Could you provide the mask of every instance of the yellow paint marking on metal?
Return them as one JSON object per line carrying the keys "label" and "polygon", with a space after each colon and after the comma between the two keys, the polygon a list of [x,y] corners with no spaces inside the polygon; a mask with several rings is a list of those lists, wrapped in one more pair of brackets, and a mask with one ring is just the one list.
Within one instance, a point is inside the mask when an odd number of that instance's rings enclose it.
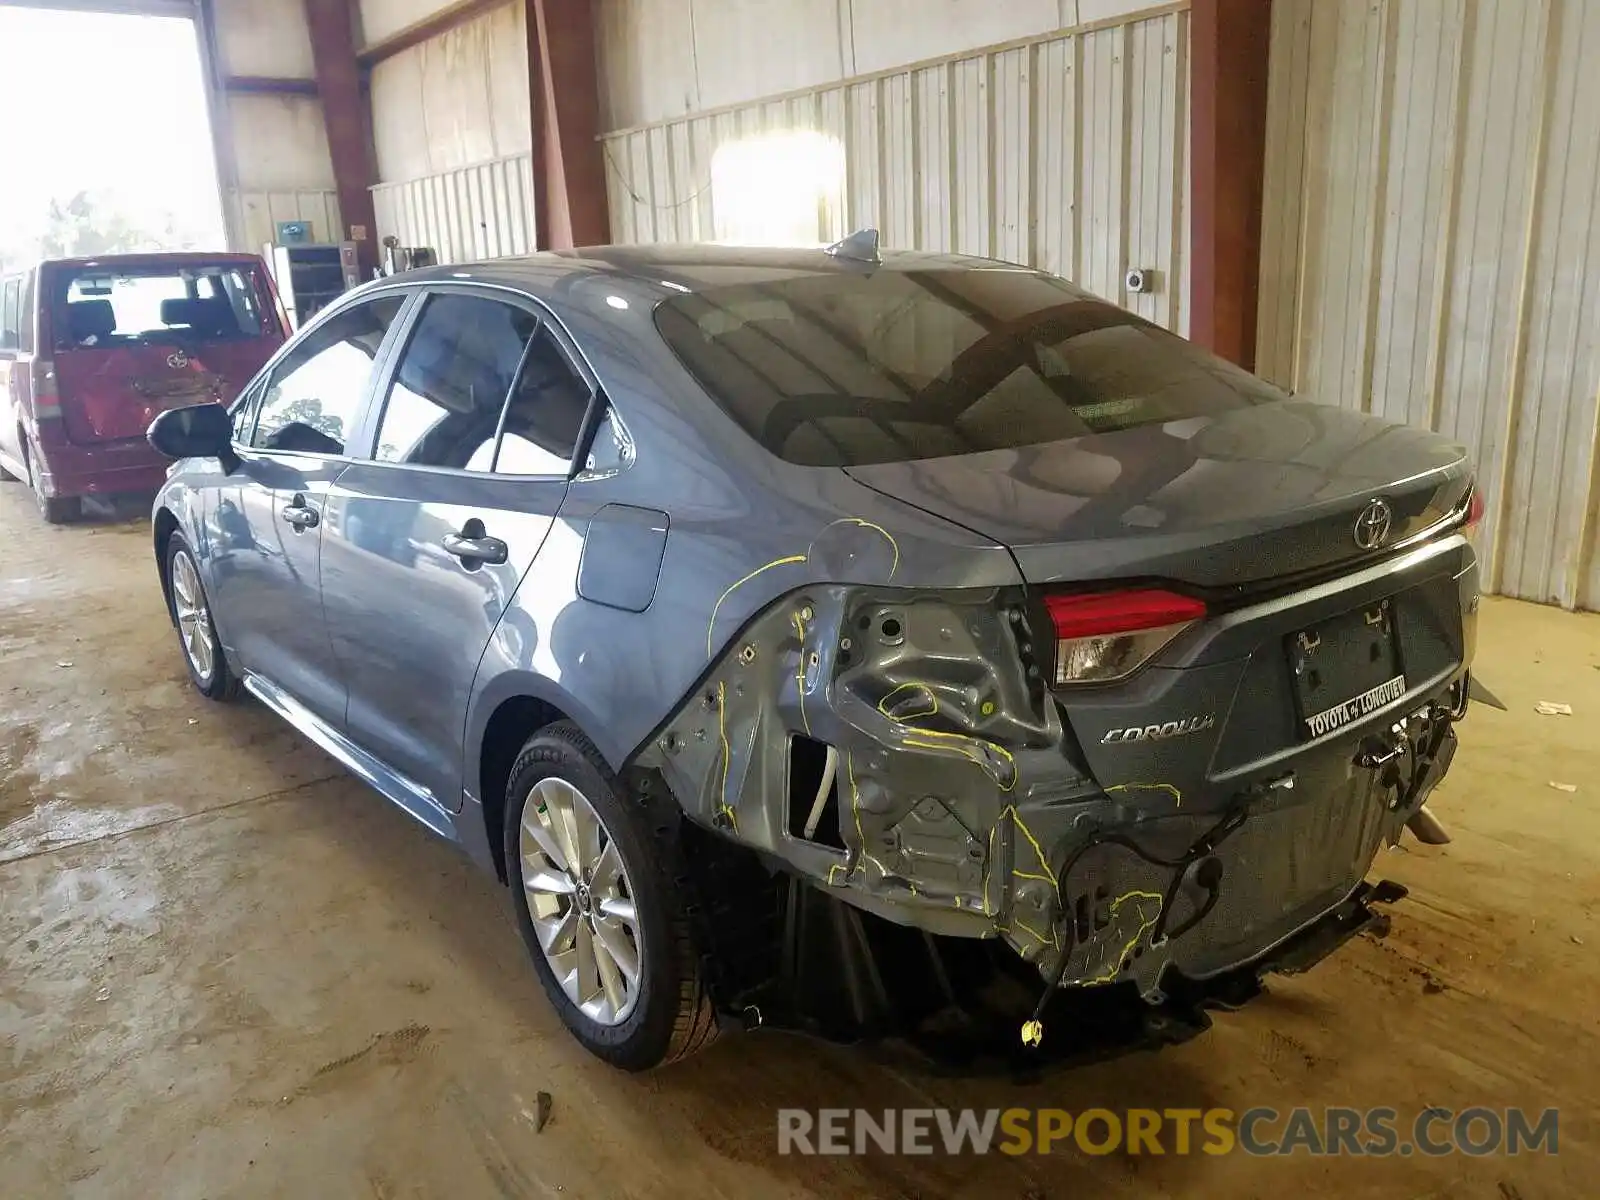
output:
{"label": "yellow paint marking on metal", "polygon": [[[904,682],[894,688],[879,701],[878,708],[883,715],[898,723],[922,717],[936,715],[939,711],[938,699],[929,686],[919,682]],[[903,714],[896,716],[888,711],[889,704],[895,696],[906,689],[922,689],[933,707],[924,711]]]}
{"label": "yellow paint marking on metal", "polygon": [[1165,791],[1171,794],[1177,807],[1181,807],[1182,799],[1181,791],[1175,786],[1168,783],[1156,782],[1149,783],[1137,782],[1130,782],[1110,786],[1104,790],[1109,793],[1146,790]]}
{"label": "yellow paint marking on metal", "polygon": [[[847,776],[850,783],[852,808],[859,847],[860,856],[877,867],[880,873],[880,881],[892,873],[866,849],[866,841],[860,817],[859,795],[853,768],[853,753],[847,749],[846,754]],[[917,894],[915,887],[909,880],[904,880],[913,894]]]}
{"label": "yellow paint marking on metal", "polygon": [[844,517],[831,522],[815,537],[808,547],[806,556],[807,560],[816,544],[828,530],[839,525],[848,524],[872,530],[882,535],[891,546],[893,557],[888,579],[892,581],[900,558],[900,550],[897,540],[882,526],[858,517]]}
{"label": "yellow paint marking on metal", "polygon": [[1028,828],[1014,805],[1009,805],[1000,815],[1002,820],[1009,813],[1017,827],[1028,840],[1038,858],[1044,874],[1026,873],[1013,869],[1012,874],[1021,877],[1038,879],[1051,883],[1059,904],[1060,898],[1059,883],[1050,871],[1050,865],[1047,857],[1040,844]]}
{"label": "yellow paint marking on metal", "polygon": [[858,517],[846,517],[830,522],[809,544],[805,553],[785,556],[760,566],[727,588],[714,604],[708,624],[706,647],[707,658],[712,657],[714,626],[721,606],[733,592],[763,573],[778,566],[799,563],[809,563],[814,546],[827,530],[839,525],[849,524],[873,530],[883,536],[889,543],[893,552],[893,559],[887,579],[892,580],[898,566],[900,551],[897,540],[882,526]]}
{"label": "yellow paint marking on metal", "polygon": [[1156,914],[1148,919],[1141,918],[1141,925],[1114,958],[1107,972],[1095,978],[1084,981],[1085,984],[1097,984],[1111,981],[1120,973],[1123,961],[1147,931],[1153,927],[1159,919],[1163,897],[1160,893],[1136,890],[1119,896],[1111,902],[1110,911],[1113,920],[1124,902],[1133,899],[1147,899],[1156,901]]}
{"label": "yellow paint marking on metal", "polygon": [[806,672],[806,634],[804,621],[799,611],[792,614],[792,619],[797,632],[799,647],[797,667],[797,680],[798,702],[803,725],[807,736],[811,736],[811,728],[805,706],[805,697],[807,685]]}
{"label": "yellow paint marking on metal", "polygon": [[[1008,792],[1014,788],[1016,780],[1014,757],[1004,748],[995,743],[963,735],[908,726],[903,745],[930,750],[953,749],[990,774],[1001,791]],[[987,746],[1011,765],[1009,781],[978,747]],[[937,739],[933,742],[917,741],[912,738]]]}
{"label": "yellow paint marking on metal", "polygon": [[733,829],[737,831],[737,820],[735,811],[727,802],[727,792],[731,761],[731,748],[726,729],[726,686],[724,682],[718,681],[718,712],[719,732],[722,756],[722,780],[718,799],[719,803],[718,810],[719,814],[726,815]]}
{"label": "yellow paint marking on metal", "polygon": [[1019,918],[1013,917],[1010,924],[1025,931],[1042,945],[1048,945],[1059,950],[1059,943],[1053,928],[1048,939]]}
{"label": "yellow paint marking on metal", "polygon": [[791,555],[776,559],[754,570],[725,590],[716,602],[711,611],[706,640],[706,652],[709,659],[712,654],[712,641],[715,623],[720,607],[732,593],[742,586],[768,570],[784,565],[806,562],[808,555]]}

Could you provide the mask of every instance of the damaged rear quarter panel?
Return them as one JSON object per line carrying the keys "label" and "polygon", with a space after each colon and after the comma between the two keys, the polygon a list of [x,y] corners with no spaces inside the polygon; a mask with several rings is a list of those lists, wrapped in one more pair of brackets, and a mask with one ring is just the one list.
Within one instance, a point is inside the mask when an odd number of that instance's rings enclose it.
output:
{"label": "damaged rear quarter panel", "polygon": [[[1016,944],[1035,948],[1049,940],[1055,888],[1042,843],[1028,831],[1030,806],[1094,789],[1061,752],[1062,729],[1037,677],[1029,681],[1006,612],[1022,583],[1010,551],[988,539],[859,484],[837,469],[794,466],[764,453],[702,394],[664,347],[641,307],[596,323],[579,310],[560,314],[591,353],[592,363],[637,452],[625,468],[575,477],[549,536],[485,650],[467,730],[468,763],[478,763],[485,725],[499,703],[520,694],[546,699],[579,722],[615,770],[634,765],[661,770],[687,814],[890,919],[974,937],[1017,928]],[[637,509],[663,509],[671,515],[656,588],[645,610],[635,613],[582,599],[577,586],[585,539],[605,522]],[[842,851],[794,836],[787,827],[789,737],[808,733],[837,748]],[[483,794],[475,770],[468,770],[468,797]],[[885,635],[885,619],[899,620],[899,634]]]}

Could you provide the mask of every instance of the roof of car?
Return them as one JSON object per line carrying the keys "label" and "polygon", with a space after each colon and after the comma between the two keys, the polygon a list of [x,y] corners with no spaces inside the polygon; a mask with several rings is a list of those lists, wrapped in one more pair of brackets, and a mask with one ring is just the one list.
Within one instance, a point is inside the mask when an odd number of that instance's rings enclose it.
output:
{"label": "roof of car", "polygon": [[672,293],[695,292],[722,285],[770,282],[799,275],[887,270],[995,269],[1032,270],[1026,267],[973,256],[915,251],[884,251],[880,265],[830,256],[823,248],[759,247],[696,243],[688,244],[619,245],[588,247],[420,269],[395,278],[410,282],[456,279],[479,280],[526,287],[536,292],[573,277],[598,277],[664,298]]}

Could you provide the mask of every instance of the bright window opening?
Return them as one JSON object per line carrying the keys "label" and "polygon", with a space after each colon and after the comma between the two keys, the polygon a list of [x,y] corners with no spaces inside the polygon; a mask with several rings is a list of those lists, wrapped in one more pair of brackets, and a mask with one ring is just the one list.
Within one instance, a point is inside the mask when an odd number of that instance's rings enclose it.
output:
{"label": "bright window opening", "polygon": [[841,140],[821,132],[800,130],[759,135],[723,145],[714,153],[711,172],[716,239],[726,243],[752,245],[814,245],[833,241],[843,233],[845,154]]}

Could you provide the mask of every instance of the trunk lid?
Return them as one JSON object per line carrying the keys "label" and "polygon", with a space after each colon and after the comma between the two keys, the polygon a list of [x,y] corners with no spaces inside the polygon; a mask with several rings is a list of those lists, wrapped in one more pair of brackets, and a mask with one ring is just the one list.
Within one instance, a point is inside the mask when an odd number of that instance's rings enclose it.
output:
{"label": "trunk lid", "polygon": [[[1198,418],[1098,433],[1036,445],[948,457],[845,467],[851,478],[1009,546],[1030,583],[1150,578],[1230,591],[1357,562],[1413,538],[1465,506],[1473,477],[1463,448],[1435,434],[1350,411],[1296,400],[1285,400]],[[1356,523],[1374,499],[1385,501],[1391,513],[1387,535],[1370,548],[1356,541]]]}
{"label": "trunk lid", "polygon": [[197,255],[104,258],[93,262],[52,264],[45,302],[63,425],[67,437],[78,445],[143,438],[154,417],[169,409],[210,401],[229,403],[283,342],[284,333],[276,302],[259,262],[248,258],[207,260]]}

